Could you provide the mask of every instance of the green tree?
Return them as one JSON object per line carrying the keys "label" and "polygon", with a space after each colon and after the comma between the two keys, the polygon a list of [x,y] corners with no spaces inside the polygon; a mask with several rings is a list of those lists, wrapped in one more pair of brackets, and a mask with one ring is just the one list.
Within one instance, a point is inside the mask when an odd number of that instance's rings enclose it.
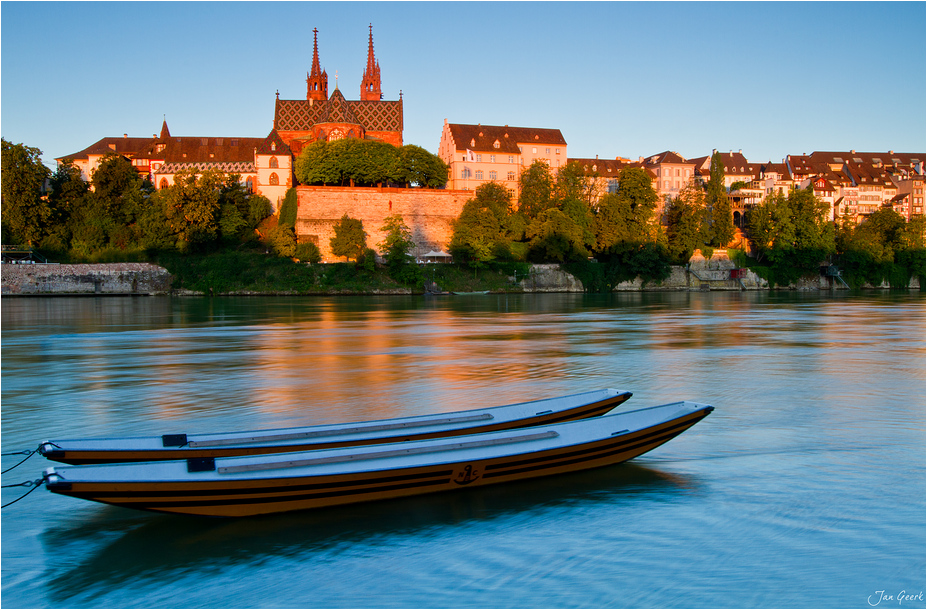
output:
{"label": "green tree", "polygon": [[510,241],[515,230],[514,215],[512,208],[512,193],[500,184],[491,182],[480,185],[475,192],[475,197],[467,201],[462,210],[461,214],[454,224],[454,231],[449,248],[455,259],[459,261],[468,261],[477,265],[495,258],[494,251],[497,243]]}
{"label": "green tree", "polygon": [[708,242],[711,246],[724,247],[732,241],[735,233],[731,206],[724,183],[724,170],[723,161],[720,153],[716,152],[712,155],[710,167],[709,180],[706,186],[706,202],[708,218]]}
{"label": "green tree", "polygon": [[367,235],[363,228],[362,221],[351,218],[345,213],[338,224],[333,227],[335,236],[330,241],[330,245],[332,252],[335,256],[343,256],[349,259],[357,260],[366,248],[366,241]]}
{"label": "green tree", "polygon": [[221,189],[224,182],[224,174],[217,170],[207,170],[199,174],[194,167],[175,173],[173,185],[159,191],[169,225],[178,242],[179,249],[184,250],[201,247],[215,241],[219,234],[218,222],[220,210]]}
{"label": "green tree", "polygon": [[607,194],[600,200],[595,218],[596,252],[607,252],[610,248],[622,243],[634,243],[655,242],[657,235],[654,214],[658,200],[658,196],[653,188],[651,179],[647,171],[641,168],[626,168],[621,173],[617,192]]}
{"label": "green tree", "polygon": [[550,208],[540,213],[527,228],[527,235],[530,239],[529,246],[529,258],[536,262],[560,262],[585,258],[589,255],[586,245],[586,237],[582,228],[569,216],[557,208]]}
{"label": "green tree", "polygon": [[698,186],[688,185],[682,189],[677,197],[672,200],[667,212],[667,226],[668,252],[673,262],[677,264],[686,264],[692,256],[695,250],[701,247],[705,240],[703,225],[705,205],[704,191]]}
{"label": "green tree", "polygon": [[298,181],[303,184],[312,185],[318,185],[341,184],[342,172],[339,166],[337,155],[330,148],[328,142],[320,140],[313,143],[303,149],[295,161],[295,174]]}
{"label": "green tree", "polygon": [[43,237],[52,212],[48,203],[43,197],[44,183],[51,173],[41,160],[42,150],[21,144],[14,144],[2,138],[2,205],[2,224],[4,241],[11,241],[32,245]]}
{"label": "green tree", "polygon": [[417,284],[423,281],[423,275],[421,270],[409,254],[415,246],[412,237],[412,232],[399,215],[391,215],[386,218],[385,223],[380,230],[385,233],[384,240],[379,245],[384,254],[390,277],[402,283],[412,285]]}
{"label": "green tree", "polygon": [[399,151],[396,169],[392,177],[396,182],[430,188],[442,188],[446,185],[448,178],[448,166],[437,156],[418,146],[412,145],[404,145]]}
{"label": "green tree", "polygon": [[572,161],[558,171],[555,183],[553,197],[554,205],[570,218],[582,232],[584,250],[592,249],[596,243],[595,218],[592,207],[593,200],[595,195],[594,184],[586,179],[585,173],[580,164]]}
{"label": "green tree", "polygon": [[278,213],[278,224],[285,227],[294,228],[296,223],[298,207],[297,200],[297,194],[296,189],[290,187],[287,191]]}
{"label": "green tree", "polygon": [[48,195],[48,200],[51,212],[48,221],[48,230],[40,245],[43,249],[64,254],[69,250],[73,231],[72,219],[76,213],[85,206],[89,191],[89,184],[83,180],[80,169],[73,164],[70,159],[64,159],[50,178],[50,191]]}
{"label": "green tree", "polygon": [[542,213],[556,204],[552,202],[552,196],[554,185],[549,166],[541,161],[534,161],[530,166],[522,171],[519,177],[520,192],[518,206],[518,212],[524,217],[527,225]]}

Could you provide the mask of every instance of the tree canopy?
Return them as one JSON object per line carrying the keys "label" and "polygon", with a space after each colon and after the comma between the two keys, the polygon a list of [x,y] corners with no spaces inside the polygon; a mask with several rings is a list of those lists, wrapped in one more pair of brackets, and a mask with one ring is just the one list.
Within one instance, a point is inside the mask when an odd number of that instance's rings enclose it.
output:
{"label": "tree canopy", "polygon": [[50,172],[41,160],[42,150],[21,144],[14,144],[6,140],[2,139],[2,206],[2,218],[3,240],[32,245],[43,236],[44,228],[51,215],[51,210],[47,201],[42,198],[45,180],[50,176]]}
{"label": "tree canopy", "polygon": [[336,256],[342,256],[347,258],[356,260],[363,254],[366,249],[366,241],[367,235],[363,228],[363,224],[361,220],[351,218],[345,213],[338,224],[333,227],[334,235],[330,240],[330,245],[332,252]]}
{"label": "tree canopy", "polygon": [[300,183],[311,185],[370,186],[386,183],[397,183],[434,188],[442,188],[446,185],[448,168],[441,159],[418,146],[408,145],[399,148],[383,142],[348,138],[331,142],[317,141],[304,148],[295,162],[295,174]]}

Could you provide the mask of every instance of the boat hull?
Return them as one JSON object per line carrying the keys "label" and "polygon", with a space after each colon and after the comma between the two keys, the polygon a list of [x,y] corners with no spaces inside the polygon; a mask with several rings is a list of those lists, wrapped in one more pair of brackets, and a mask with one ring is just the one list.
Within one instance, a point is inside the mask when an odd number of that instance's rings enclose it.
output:
{"label": "boat hull", "polygon": [[[288,454],[279,469],[268,469],[266,464],[216,461],[200,480],[194,473],[189,480],[122,480],[115,470],[94,481],[92,469],[114,468],[103,466],[49,468],[46,472],[46,488],[59,494],[120,506],[159,512],[209,516],[240,517],[317,508],[450,491],[561,474],[616,464],[638,457],[676,437],[709,414],[713,408],[707,405],[696,405],[682,414],[634,431],[610,429],[623,425],[618,415],[551,427],[531,428],[519,436],[480,435],[464,439],[452,446],[432,448],[422,445],[388,445],[358,457],[361,464],[356,469],[332,473],[329,462],[349,462],[352,456],[337,453],[329,457],[314,457],[317,453]],[[589,428],[604,421],[591,440],[576,442],[557,437],[571,437],[573,427]],[[424,463],[403,467],[389,467],[390,460],[401,461],[416,452],[415,446],[421,446]],[[145,464],[126,464],[116,468],[143,469]],[[280,473],[289,467],[297,471],[292,477]],[[490,446],[501,442],[501,452]],[[124,479],[135,478],[128,469]],[[386,466],[375,467],[377,461],[387,462]],[[265,476],[248,475],[253,470]],[[443,450],[448,457],[439,459]],[[524,449],[512,449],[523,444]]]}
{"label": "boat hull", "polygon": [[400,419],[253,432],[198,435],[185,434],[115,439],[84,439],[57,441],[45,441],[39,445],[39,452],[50,460],[74,465],[138,462],[200,458],[214,458],[282,453],[443,438],[546,425],[600,416],[619,406],[632,396],[631,392],[607,389],[570,396],[477,410]]}

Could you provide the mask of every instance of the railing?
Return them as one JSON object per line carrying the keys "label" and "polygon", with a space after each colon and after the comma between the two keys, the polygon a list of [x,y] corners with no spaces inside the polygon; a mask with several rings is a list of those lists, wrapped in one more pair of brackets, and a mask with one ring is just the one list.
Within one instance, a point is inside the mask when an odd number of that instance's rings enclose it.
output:
{"label": "railing", "polygon": [[38,262],[47,264],[48,260],[44,257],[36,253],[34,249],[29,246],[23,245],[0,245],[0,260],[2,263],[23,264],[32,264]]}

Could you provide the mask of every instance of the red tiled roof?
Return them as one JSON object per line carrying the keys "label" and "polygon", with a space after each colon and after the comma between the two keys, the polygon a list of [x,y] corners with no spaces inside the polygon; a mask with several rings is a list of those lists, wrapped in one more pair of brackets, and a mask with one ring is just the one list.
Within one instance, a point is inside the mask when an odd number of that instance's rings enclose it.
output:
{"label": "red tiled roof", "polygon": [[55,158],[57,162],[66,159],[88,159],[90,155],[105,155],[109,153],[114,153],[131,157],[146,147],[146,145],[153,141],[153,137],[105,137],[88,147],[76,153]]}
{"label": "red tiled roof", "polygon": [[562,146],[567,144],[559,129],[529,128],[502,126],[455,124],[448,124],[456,147],[457,151],[471,150],[480,152],[501,153],[519,153],[518,144],[536,144]]}
{"label": "red tiled roof", "polygon": [[588,158],[568,158],[567,163],[577,163],[583,167],[585,174],[590,175],[596,173],[601,177],[605,177],[618,176],[623,168],[628,166],[628,162],[612,159]]}

